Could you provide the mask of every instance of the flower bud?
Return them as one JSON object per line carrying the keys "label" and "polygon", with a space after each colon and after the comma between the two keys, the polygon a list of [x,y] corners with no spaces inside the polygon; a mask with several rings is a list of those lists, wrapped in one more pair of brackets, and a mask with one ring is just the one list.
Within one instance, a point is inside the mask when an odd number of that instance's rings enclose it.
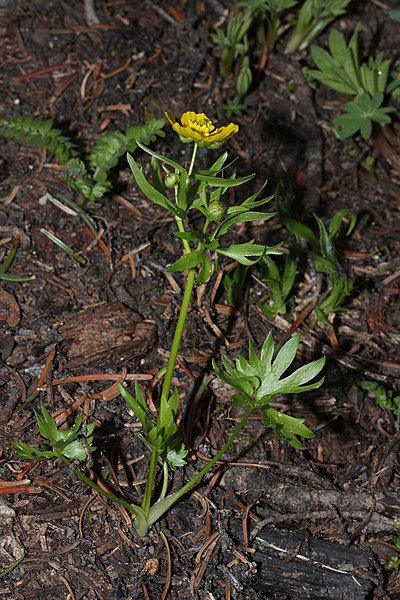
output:
{"label": "flower bud", "polygon": [[164,181],[165,185],[168,189],[175,187],[175,186],[179,180],[179,175],[176,173],[168,173],[166,176]]}
{"label": "flower bud", "polygon": [[207,213],[207,218],[211,221],[217,221],[222,219],[225,215],[227,211],[227,209],[224,205],[220,200],[213,200],[215,201],[211,202],[208,208]]}

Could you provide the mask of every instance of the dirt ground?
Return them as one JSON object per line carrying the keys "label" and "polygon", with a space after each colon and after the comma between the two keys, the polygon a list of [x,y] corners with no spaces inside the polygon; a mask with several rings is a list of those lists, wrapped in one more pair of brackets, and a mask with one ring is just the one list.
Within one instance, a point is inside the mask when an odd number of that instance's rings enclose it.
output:
{"label": "dirt ground", "polygon": [[[399,217],[400,168],[397,153],[385,156],[363,141],[353,155],[334,135],[329,123],[343,105],[343,97],[319,86],[314,92],[305,84],[301,68],[311,62],[309,52],[285,57],[280,41],[248,94],[246,112],[236,119],[241,131],[229,144],[230,155],[239,157],[240,174],[256,172],[255,189],[267,178],[270,195],[280,183],[282,194],[305,222],[312,224],[312,211],[326,222],[341,208],[349,208],[358,216],[354,233],[337,241],[342,262],[355,284],[346,312],[338,314],[329,327],[317,321],[314,312],[301,314],[308,302],[304,286],[314,287],[314,275],[305,264],[287,313],[269,320],[260,309],[260,299],[265,293],[256,268],[248,279],[244,304],[230,309],[221,285],[212,302],[208,293],[193,301],[175,379],[182,401],[186,440],[193,450],[187,467],[174,475],[173,487],[195,474],[226,438],[240,414],[229,405],[229,389],[212,379],[203,397],[195,394],[209,372],[212,356],[245,352],[250,334],[258,347],[271,329],[276,340],[297,328],[302,334],[298,363],[327,355],[326,381],[320,390],[294,398],[280,398],[276,405],[305,420],[316,435],[301,453],[264,430],[259,416],[251,420],[222,465],[141,539],[136,538],[126,513],[91,491],[58,461],[23,463],[11,449],[13,439],[40,445],[32,410],[38,403],[26,401],[48,363],[40,397],[51,411],[87,414],[96,427],[95,471],[131,502],[140,499],[146,477],[146,449],[134,435],[136,428],[123,400],[115,392],[113,375],[153,377],[165,365],[184,284],[181,275],[167,276],[164,268],[181,252],[165,210],[149,203],[137,189],[124,159],[114,171],[113,193],[83,207],[103,232],[101,243],[91,238],[82,221],[44,198],[47,191],[60,200],[73,197],[54,158],[37,148],[0,138],[0,251],[4,257],[17,239],[20,243],[10,273],[35,277],[24,283],[2,282],[0,293],[1,412],[0,417],[0,573],[24,555],[23,561],[0,580],[0,599],[242,599],[400,599],[400,578],[387,562],[395,554],[396,518],[400,518],[399,475],[399,436],[394,417],[357,384],[366,379],[400,393],[400,363],[398,359],[400,254]],[[169,112],[179,115],[186,110],[204,112],[220,124],[228,122],[222,107],[231,89],[218,75],[218,60],[209,33],[226,22],[229,1],[185,0],[170,1],[106,0],[95,4],[100,25],[88,27],[80,0],[50,2],[0,1],[0,118],[30,115],[52,119],[86,151],[104,130],[123,129]],[[364,50],[398,59],[400,25],[389,19],[385,7],[395,7],[396,1],[369,1],[352,2],[349,12],[334,23],[347,37],[361,21]],[[242,233],[270,245],[288,237],[278,217]],[[157,141],[157,151],[182,161],[189,160],[189,149],[166,127],[166,137]],[[84,256],[85,264],[76,263],[41,233],[42,227],[52,231]],[[376,157],[375,169],[367,172],[361,165],[367,154]],[[210,154],[202,150],[200,160],[209,165]],[[398,115],[394,115],[394,133],[399,135]],[[147,164],[147,157],[138,151],[137,158]],[[317,41],[326,46],[326,32]]]}

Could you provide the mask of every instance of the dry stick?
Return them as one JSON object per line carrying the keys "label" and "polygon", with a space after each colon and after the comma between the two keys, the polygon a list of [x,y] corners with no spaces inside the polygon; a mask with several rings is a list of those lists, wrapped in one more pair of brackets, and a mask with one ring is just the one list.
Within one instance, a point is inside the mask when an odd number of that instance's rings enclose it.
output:
{"label": "dry stick", "polygon": [[168,542],[166,537],[162,530],[160,532],[160,536],[164,543],[166,551],[167,557],[167,575],[165,584],[164,589],[161,596],[161,600],[165,600],[169,592],[170,587],[172,578],[172,569],[171,565],[172,563],[171,558],[171,554]]}
{"label": "dry stick", "polygon": [[50,482],[46,481],[46,480],[39,476],[35,476],[34,478],[34,482],[47,488],[58,494],[69,503],[73,502],[73,500],[67,496],[63,490],[54,484]]}
{"label": "dry stick", "polygon": [[[123,374],[89,374],[87,375],[81,375],[69,377],[62,379],[58,380],[54,380],[52,383],[53,386],[60,385],[77,382],[96,381],[122,381]],[[153,375],[149,374],[126,374],[124,379],[128,381],[147,381],[153,379]]]}

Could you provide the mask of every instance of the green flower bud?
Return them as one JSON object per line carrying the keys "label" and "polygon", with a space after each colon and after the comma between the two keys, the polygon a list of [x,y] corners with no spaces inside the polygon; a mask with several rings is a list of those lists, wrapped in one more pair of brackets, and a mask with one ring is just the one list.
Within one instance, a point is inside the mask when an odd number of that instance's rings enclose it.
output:
{"label": "green flower bud", "polygon": [[170,189],[171,188],[175,187],[175,186],[179,180],[179,175],[175,173],[168,173],[165,178],[164,182],[166,187]]}
{"label": "green flower bud", "polygon": [[217,221],[222,219],[225,215],[227,211],[227,209],[224,205],[220,200],[213,200],[215,201],[211,202],[208,208],[207,213],[207,218],[211,221]]}

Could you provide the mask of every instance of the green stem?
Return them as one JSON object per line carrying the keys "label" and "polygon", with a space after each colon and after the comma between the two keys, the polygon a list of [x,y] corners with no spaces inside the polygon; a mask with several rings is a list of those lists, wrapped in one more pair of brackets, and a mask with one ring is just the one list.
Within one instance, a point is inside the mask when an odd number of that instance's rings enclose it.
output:
{"label": "green stem", "polygon": [[182,300],[180,312],[173,339],[162,390],[162,397],[168,400],[170,393],[171,385],[177,357],[187,317],[196,276],[196,269],[190,269],[187,277],[185,291]]}
{"label": "green stem", "polygon": [[[165,374],[163,386],[161,394],[161,402],[158,423],[163,422],[162,408],[163,404],[163,400],[167,402],[170,395],[172,380],[178,353],[181,342],[189,308],[196,275],[196,269],[191,269],[188,274],[184,294],[182,300],[178,321],[175,330]],[[152,493],[156,474],[157,464],[159,456],[158,452],[153,447],[149,468],[149,472],[144,496],[142,504],[142,509],[146,518],[146,520],[150,510]],[[193,169],[197,152],[197,145],[195,144],[193,150],[188,176],[192,174]],[[183,222],[180,218],[176,217],[177,228],[181,232],[185,231]],[[161,497],[165,496],[167,482],[166,473],[164,468],[164,480]],[[186,254],[191,252],[190,243],[186,240],[182,240]]]}
{"label": "green stem", "polygon": [[188,173],[189,178],[190,177],[193,171],[195,161],[197,153],[198,148],[197,144],[194,144],[194,146],[191,161]]}
{"label": "green stem", "polygon": [[133,524],[138,535],[142,538],[147,534],[149,527],[147,519],[141,507],[126,501],[103,489],[80,471],[79,469],[75,469],[74,472],[79,478],[93,489],[108,499],[122,506],[135,516]]}
{"label": "green stem", "polygon": [[[179,217],[175,217],[175,218],[177,225],[178,230],[182,233],[186,231],[185,230],[183,222]],[[182,241],[186,254],[189,254],[191,251],[190,245],[188,241],[184,239]]]}
{"label": "green stem", "polygon": [[117,503],[125,508],[130,512],[135,513],[135,508],[139,509],[141,508],[137,507],[107,491],[102,488],[85,475],[79,469],[75,469],[74,472],[76,476],[77,476],[85,483],[100,494],[113,502]]}
{"label": "green stem", "polygon": [[159,454],[155,448],[153,447],[149,466],[149,470],[146,487],[142,503],[142,508],[145,515],[147,517],[150,507],[151,503],[152,491],[156,474],[156,471]]}
{"label": "green stem", "polygon": [[0,265],[0,273],[2,274],[6,274],[12,264],[16,254],[18,246],[14,243],[13,247],[10,250],[7,256]]}
{"label": "green stem", "polygon": [[217,453],[210,462],[205,465],[202,470],[198,473],[174,495],[174,503],[190,490],[198,482],[203,478],[206,473],[208,473],[221,457],[226,453],[238,435],[253,411],[253,407],[249,407],[229,437],[227,441]]}
{"label": "green stem", "polygon": [[217,462],[229,448],[232,444],[247,421],[254,409],[251,406],[246,412],[226,442],[218,453],[214,457],[202,470],[177,492],[159,500],[158,502],[151,507],[149,515],[147,517],[147,525],[149,527],[160,519],[180,498],[194,487],[213,467]]}
{"label": "green stem", "polygon": [[160,500],[164,498],[166,496],[168,484],[168,464],[166,460],[164,461],[163,470],[163,484],[159,499]]}
{"label": "green stem", "polygon": [[4,577],[10,573],[13,570],[23,561],[25,557],[25,553],[23,553],[15,562],[3,571],[0,574],[0,579]]}

